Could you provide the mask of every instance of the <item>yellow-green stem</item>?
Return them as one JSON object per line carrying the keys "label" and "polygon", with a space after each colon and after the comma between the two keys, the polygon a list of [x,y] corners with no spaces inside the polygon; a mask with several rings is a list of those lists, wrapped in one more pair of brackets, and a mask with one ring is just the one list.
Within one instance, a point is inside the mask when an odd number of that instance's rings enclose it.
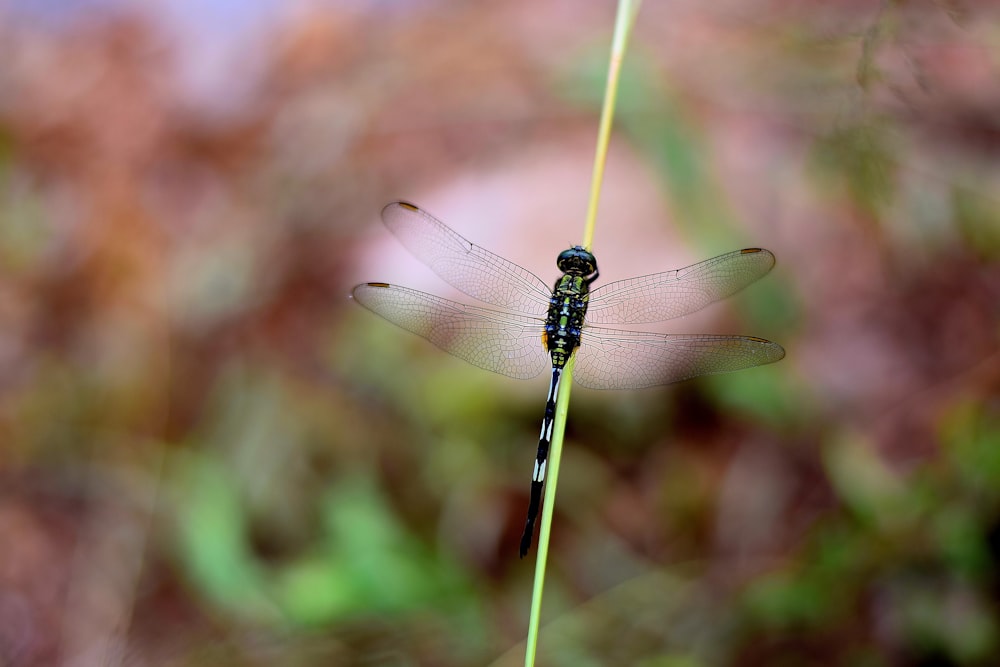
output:
{"label": "yellow-green stem", "polygon": [[[526,648],[525,667],[533,667],[537,650],[542,598],[554,504],[572,381],[572,374],[575,358],[571,358],[564,370],[557,398],[551,445],[548,459],[545,489],[539,533],[534,582]],[[592,247],[595,224],[617,94],[620,69],[630,34],[641,0],[619,0],[604,99],[598,135],[590,195],[582,245],[588,249]]]}
{"label": "yellow-green stem", "polygon": [[622,61],[635,18],[642,0],[619,0],[604,98],[598,134],[589,200],[582,245],[589,250],[592,246],[598,208],[615,106],[617,99],[618,84]]}

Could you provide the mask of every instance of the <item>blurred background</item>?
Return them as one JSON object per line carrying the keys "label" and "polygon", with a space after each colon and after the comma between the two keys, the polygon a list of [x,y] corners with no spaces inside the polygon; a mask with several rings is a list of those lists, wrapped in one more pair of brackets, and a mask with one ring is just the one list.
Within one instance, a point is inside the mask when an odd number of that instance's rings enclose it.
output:
{"label": "blurred background", "polygon": [[[557,252],[580,241],[615,7],[612,2],[267,1],[5,1],[0,14],[0,665],[522,665],[534,561],[516,558],[547,381],[518,382],[470,367],[354,305],[346,296],[357,281],[391,281],[455,298],[454,292],[407,254],[377,219],[383,204],[402,197],[427,208],[463,235],[551,281]],[[676,268],[737,248],[762,245],[779,257],[771,275],[728,301],[653,331],[756,334],[784,344],[788,357],[774,365],[637,393],[574,390],[550,555],[539,660],[542,665],[997,665],[1000,639],[1000,7],[988,0],[796,2],[645,2],[628,56],[594,247],[605,281]]]}

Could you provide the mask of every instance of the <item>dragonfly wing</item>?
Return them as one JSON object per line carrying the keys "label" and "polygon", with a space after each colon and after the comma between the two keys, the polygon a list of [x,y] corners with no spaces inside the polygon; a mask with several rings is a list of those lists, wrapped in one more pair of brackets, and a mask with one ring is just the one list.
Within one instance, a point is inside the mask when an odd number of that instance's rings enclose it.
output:
{"label": "dragonfly wing", "polygon": [[775,362],[786,356],[783,348],[776,343],[756,337],[715,335],[673,335],[654,333],[623,331],[591,327],[585,327],[572,376],[583,386],[595,389],[636,389],[663,385],[702,375],[734,371]]}
{"label": "dragonfly wing", "polygon": [[540,315],[546,312],[551,291],[540,278],[523,268],[470,242],[425,211],[408,202],[393,202],[382,209],[382,220],[386,226],[412,254],[424,263],[448,283],[472,297],[499,307],[531,315]]}
{"label": "dragonfly wing", "polygon": [[358,303],[397,326],[423,337],[441,349],[478,367],[513,378],[526,379],[534,377],[550,366],[548,355],[542,344],[543,321],[531,317],[515,315],[467,305],[404,287],[383,283],[365,283],[355,287],[351,295]]}
{"label": "dragonfly wing", "polygon": [[664,321],[694,312],[718,300],[728,297],[765,275],[775,264],[775,257],[770,251],[759,248],[749,248],[728,253],[681,269],[618,281],[601,286],[591,292],[586,322],[599,324],[618,323],[632,324]]}

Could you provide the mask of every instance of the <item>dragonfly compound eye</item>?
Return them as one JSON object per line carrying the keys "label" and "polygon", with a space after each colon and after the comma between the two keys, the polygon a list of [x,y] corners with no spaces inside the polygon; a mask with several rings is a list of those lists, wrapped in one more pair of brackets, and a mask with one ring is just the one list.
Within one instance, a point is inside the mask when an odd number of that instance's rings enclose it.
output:
{"label": "dragonfly compound eye", "polygon": [[564,273],[572,275],[585,277],[594,274],[597,270],[596,259],[594,255],[581,246],[575,246],[560,253],[557,259],[557,267]]}

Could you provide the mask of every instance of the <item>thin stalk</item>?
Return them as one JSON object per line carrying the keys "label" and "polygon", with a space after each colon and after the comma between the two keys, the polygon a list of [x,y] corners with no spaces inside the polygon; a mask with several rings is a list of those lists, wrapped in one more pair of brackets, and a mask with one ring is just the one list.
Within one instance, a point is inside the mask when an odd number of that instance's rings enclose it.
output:
{"label": "thin stalk", "polygon": [[[538,641],[542,597],[556,491],[575,360],[575,355],[567,364],[564,370],[557,397],[551,445],[547,465],[545,489],[539,533],[534,582],[526,648],[525,667],[534,667]],[[618,88],[621,65],[635,18],[642,0],[619,0],[604,99],[600,121],[590,195],[582,245],[589,250],[592,244]]]}
{"label": "thin stalk", "polygon": [[603,104],[592,176],[590,195],[582,245],[590,251],[592,246],[597,213],[606,162],[608,148],[617,96],[621,65],[627,46],[633,24],[642,0],[619,0]]}

